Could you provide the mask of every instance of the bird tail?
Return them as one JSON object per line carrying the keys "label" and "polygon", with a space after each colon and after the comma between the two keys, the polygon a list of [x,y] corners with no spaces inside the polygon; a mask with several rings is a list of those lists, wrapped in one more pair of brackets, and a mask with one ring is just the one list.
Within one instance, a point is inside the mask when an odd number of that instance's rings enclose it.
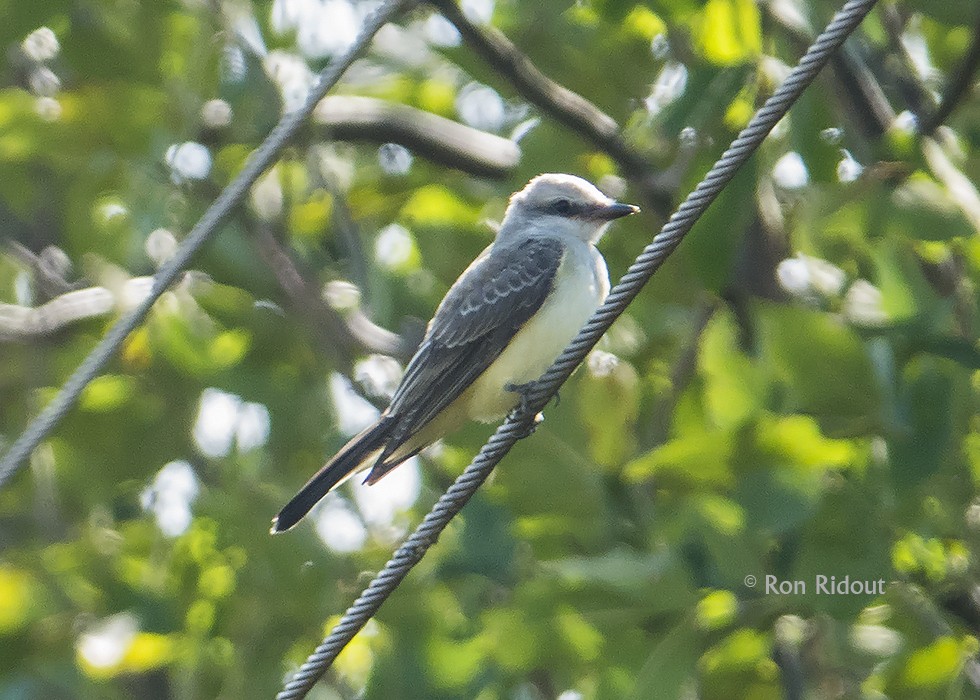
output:
{"label": "bird tail", "polygon": [[271,532],[275,534],[289,530],[295,525],[330,491],[359,469],[363,464],[383,450],[392,428],[391,422],[383,418],[353,438],[303,486],[297,494],[284,506],[273,520]]}

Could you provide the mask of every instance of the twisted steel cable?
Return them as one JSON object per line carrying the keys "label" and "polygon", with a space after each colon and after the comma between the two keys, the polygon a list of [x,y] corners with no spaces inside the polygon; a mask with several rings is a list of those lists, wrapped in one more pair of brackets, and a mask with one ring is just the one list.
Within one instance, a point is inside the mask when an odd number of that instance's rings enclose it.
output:
{"label": "twisted steel cable", "polygon": [[0,488],[10,479],[21,464],[76,403],[82,391],[97,376],[116,353],[130,333],[140,325],[156,301],[185,269],[198,250],[211,239],[229,213],[247,194],[250,187],[266,169],[272,165],[320,101],[335,84],[381,28],[397,13],[411,4],[413,0],[390,0],[377,8],[366,20],[358,36],[349,48],[329,63],[319,75],[303,105],[284,116],[250,157],[237,177],[223,190],[189,233],[172,258],[163,265],[155,276],[149,295],[129,313],[118,320],[62,386],[57,395],[29,424],[0,460]]}
{"label": "twisted steel cable", "polygon": [[561,355],[525,397],[525,410],[508,418],[493,435],[462,474],[439,500],[415,531],[401,546],[277,696],[277,700],[296,700],[305,696],[355,634],[364,626],[485,480],[496,465],[517,441],[526,435],[535,415],[541,410],[676,247],[698,219],[797,99],[832,55],[874,6],[878,0],[849,0],[810,47],[784,82],[766,102],[631,266],[600,307]]}

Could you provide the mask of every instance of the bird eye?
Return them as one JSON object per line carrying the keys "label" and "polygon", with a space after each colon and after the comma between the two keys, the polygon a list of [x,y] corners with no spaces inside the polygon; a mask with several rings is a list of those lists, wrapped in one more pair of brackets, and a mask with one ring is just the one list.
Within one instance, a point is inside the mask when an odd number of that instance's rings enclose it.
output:
{"label": "bird eye", "polygon": [[571,202],[567,199],[561,198],[563,199],[558,199],[551,203],[551,207],[552,211],[559,215],[565,216],[572,215],[574,208]]}

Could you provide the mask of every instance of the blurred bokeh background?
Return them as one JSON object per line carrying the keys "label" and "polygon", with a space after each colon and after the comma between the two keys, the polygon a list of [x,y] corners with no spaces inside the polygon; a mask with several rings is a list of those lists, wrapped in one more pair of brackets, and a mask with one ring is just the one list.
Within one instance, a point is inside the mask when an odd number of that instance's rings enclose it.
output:
{"label": "blurred bokeh background", "polygon": [[[980,10],[972,0],[893,0],[877,8],[547,409],[544,425],[515,449],[314,691],[318,699],[925,698],[980,698],[978,575],[980,442],[977,282],[980,278],[980,103],[974,90]],[[270,698],[484,442],[491,428],[475,426],[421,454],[375,486],[345,485],[292,533],[269,536],[270,518],[320,464],[383,407],[435,306],[461,270],[490,242],[510,194],[539,172],[575,172],[645,211],[616,225],[601,245],[615,280],[781,79],[838,6],[828,0],[583,0],[579,2],[464,0],[460,16],[419,5],[383,29],[272,169],[18,475],[0,489],[0,698]],[[302,101],[317,72],[350,43],[374,3],[345,0],[35,0],[0,3],[0,444],[7,448],[115,320],[146,294],[152,275],[280,117]],[[609,116],[576,129],[505,67],[476,53],[458,29],[483,36],[501,33],[541,71]],[[818,595],[816,575],[886,583],[883,593]],[[790,595],[765,591],[766,577],[808,584]]]}

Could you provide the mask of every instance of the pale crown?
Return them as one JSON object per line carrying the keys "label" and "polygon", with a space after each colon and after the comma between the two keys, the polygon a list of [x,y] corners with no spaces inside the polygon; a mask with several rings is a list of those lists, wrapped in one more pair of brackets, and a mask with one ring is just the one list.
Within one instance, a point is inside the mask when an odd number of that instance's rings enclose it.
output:
{"label": "pale crown", "polygon": [[546,235],[576,238],[586,242],[596,243],[611,220],[635,212],[636,208],[629,205],[619,204],[584,179],[569,174],[543,174],[534,178],[520,191],[512,195],[497,239],[513,240],[536,235]]}

